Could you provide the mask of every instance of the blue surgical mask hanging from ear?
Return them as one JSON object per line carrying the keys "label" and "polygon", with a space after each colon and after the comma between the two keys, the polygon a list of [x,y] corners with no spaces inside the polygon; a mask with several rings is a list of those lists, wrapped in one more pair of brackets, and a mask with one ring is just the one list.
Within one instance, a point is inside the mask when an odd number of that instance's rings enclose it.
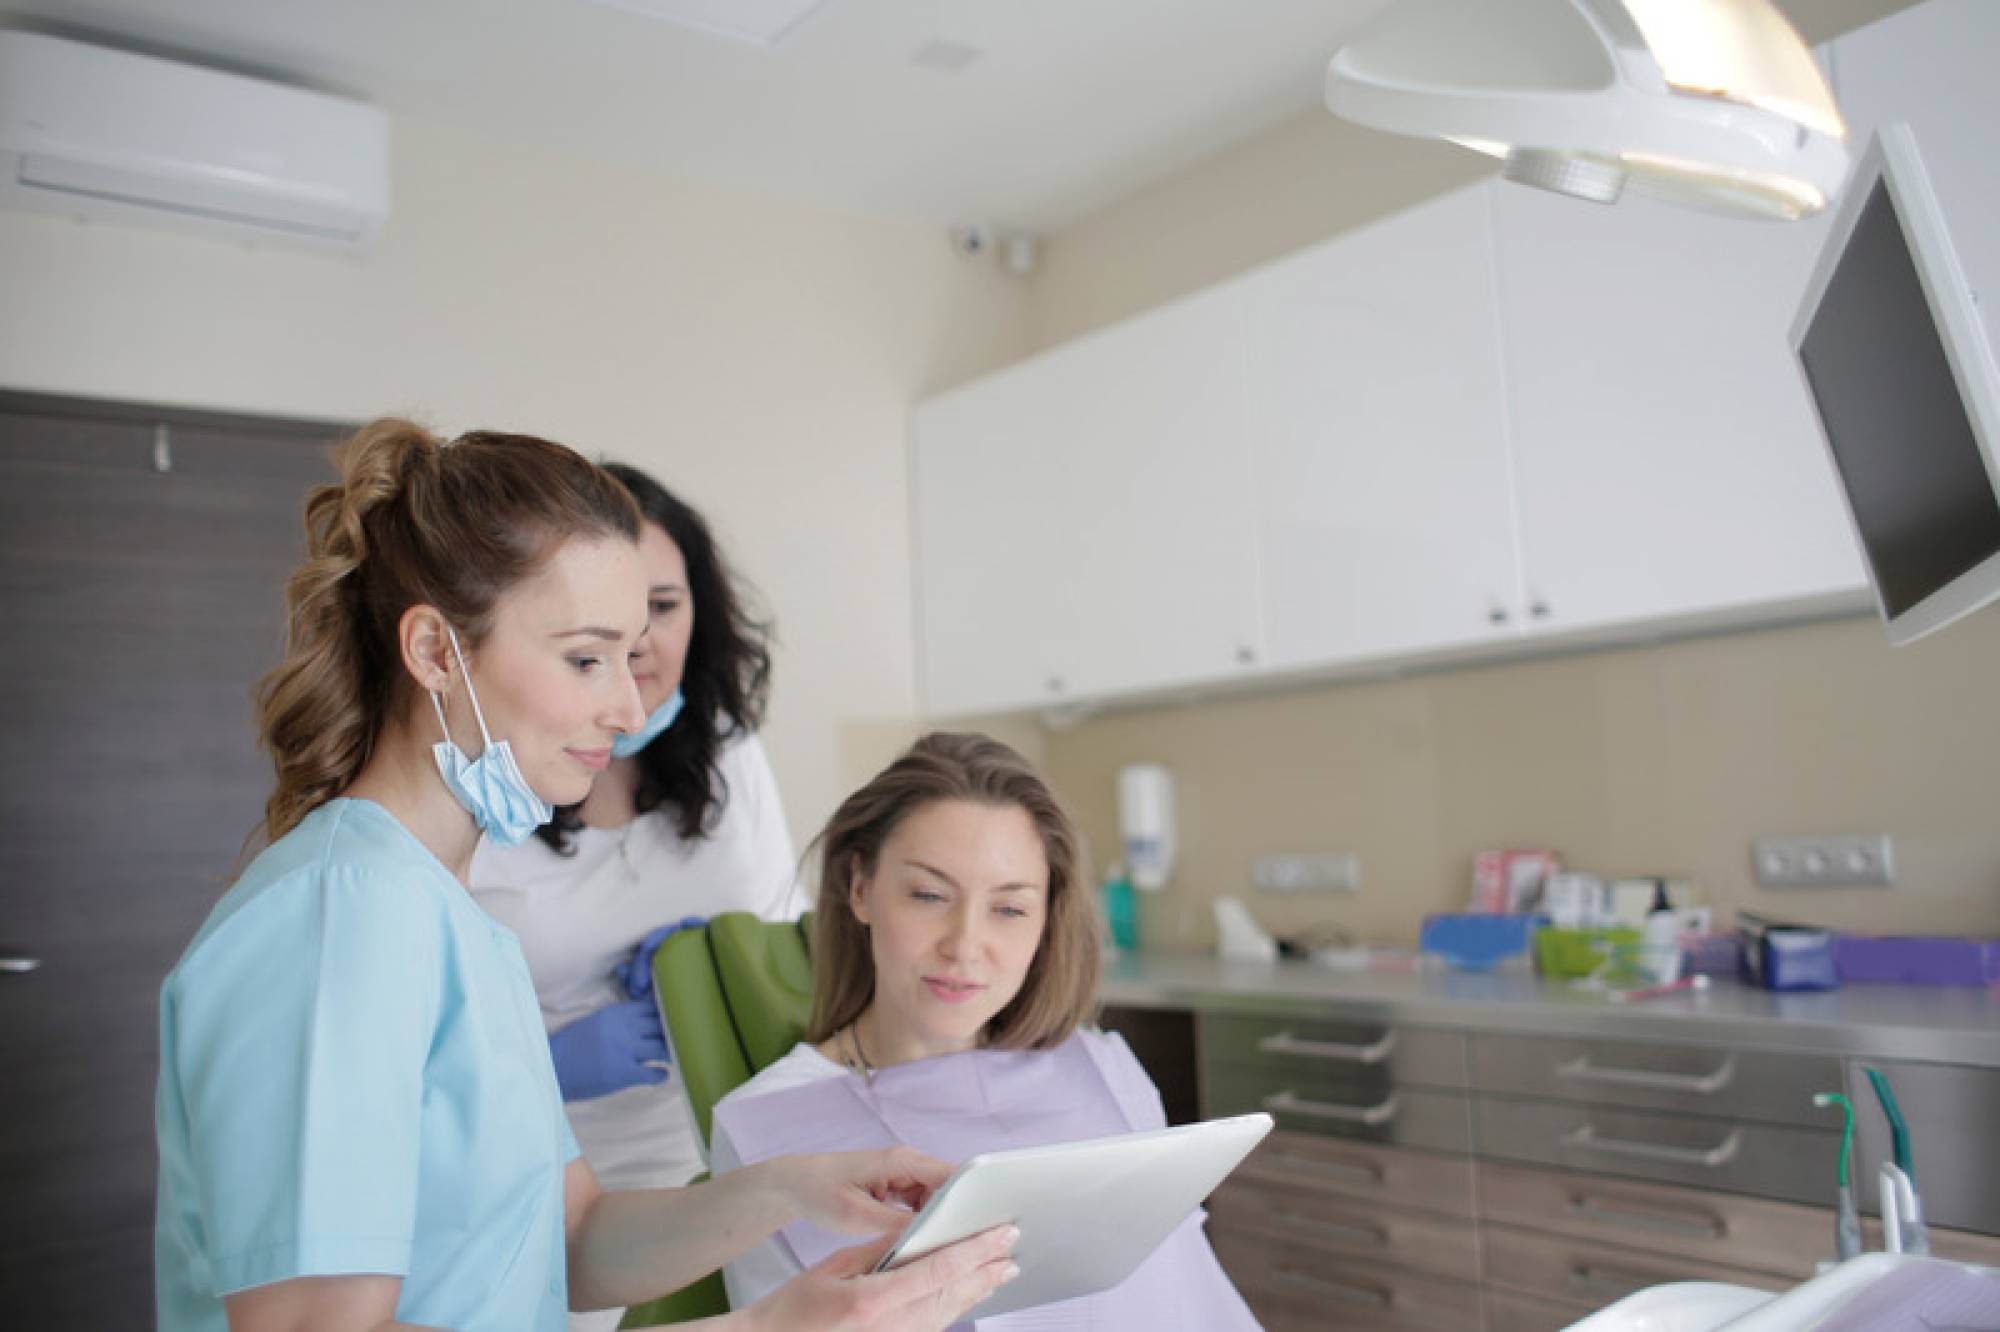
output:
{"label": "blue surgical mask hanging from ear", "polygon": [[429,693],[446,738],[432,747],[440,776],[459,803],[473,816],[482,833],[502,848],[517,846],[554,815],[553,807],[533,790],[521,773],[508,741],[495,742],[490,735],[454,629],[447,625],[451,644],[464,676],[484,745],[480,758],[472,760],[452,741],[438,692]]}
{"label": "blue surgical mask hanging from ear", "polygon": [[673,724],[685,704],[682,691],[677,687],[671,696],[652,712],[639,730],[615,737],[611,748],[615,757],[624,758],[636,755]]}

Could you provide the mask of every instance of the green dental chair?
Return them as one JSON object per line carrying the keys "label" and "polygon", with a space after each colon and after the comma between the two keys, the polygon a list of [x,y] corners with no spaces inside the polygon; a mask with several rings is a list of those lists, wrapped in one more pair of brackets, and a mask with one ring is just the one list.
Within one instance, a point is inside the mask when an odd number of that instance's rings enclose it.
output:
{"label": "green dental chair", "polygon": [[[712,918],[706,926],[672,934],[656,952],[653,965],[655,989],[672,1047],[675,1071],[687,1093],[704,1145],[710,1138],[714,1105],[726,1094],[789,1051],[802,1037],[811,1011],[811,912],[796,922],[768,922],[747,913],[728,913]],[[728,1312],[727,1297],[719,1271],[675,1292],[628,1310],[620,1328],[636,1328],[689,1321]]]}

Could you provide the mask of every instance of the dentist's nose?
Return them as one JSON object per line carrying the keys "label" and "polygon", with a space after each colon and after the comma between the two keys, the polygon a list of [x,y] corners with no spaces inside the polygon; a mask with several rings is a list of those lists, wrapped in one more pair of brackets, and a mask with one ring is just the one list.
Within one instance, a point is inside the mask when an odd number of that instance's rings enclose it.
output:
{"label": "dentist's nose", "polygon": [[617,697],[610,723],[614,729],[626,734],[637,732],[643,727],[646,719],[646,712],[640,696],[639,690],[628,663],[623,672],[624,678]]}

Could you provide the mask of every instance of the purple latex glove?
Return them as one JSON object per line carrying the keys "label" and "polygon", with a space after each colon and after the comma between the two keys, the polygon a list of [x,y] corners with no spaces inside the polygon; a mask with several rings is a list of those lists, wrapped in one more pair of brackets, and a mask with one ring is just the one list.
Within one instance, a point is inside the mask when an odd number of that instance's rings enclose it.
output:
{"label": "purple latex glove", "polygon": [[650,997],[607,1006],[550,1035],[550,1050],[564,1101],[592,1100],[635,1085],[660,1083],[667,1079],[668,1051],[658,1007]]}
{"label": "purple latex glove", "polygon": [[679,921],[660,926],[643,937],[631,958],[614,968],[628,995],[635,999],[651,999],[654,990],[653,963],[656,952],[665,939],[680,931],[705,926],[707,918],[696,916],[686,916]]}

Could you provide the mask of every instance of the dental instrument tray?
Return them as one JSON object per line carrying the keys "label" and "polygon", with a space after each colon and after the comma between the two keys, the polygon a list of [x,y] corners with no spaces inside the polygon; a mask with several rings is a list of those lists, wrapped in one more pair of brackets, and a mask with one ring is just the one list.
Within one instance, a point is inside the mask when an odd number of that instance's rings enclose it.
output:
{"label": "dental instrument tray", "polygon": [[968,1321],[1094,1293],[1122,1282],[1182,1223],[1273,1127],[1271,1115],[1256,1113],[1189,1125],[1056,1145],[979,1154],[962,1163],[911,1222],[876,1270],[897,1267],[956,1241],[1010,1221],[1020,1228],[1020,1238],[1013,1256],[1021,1274],[965,1316]]}

